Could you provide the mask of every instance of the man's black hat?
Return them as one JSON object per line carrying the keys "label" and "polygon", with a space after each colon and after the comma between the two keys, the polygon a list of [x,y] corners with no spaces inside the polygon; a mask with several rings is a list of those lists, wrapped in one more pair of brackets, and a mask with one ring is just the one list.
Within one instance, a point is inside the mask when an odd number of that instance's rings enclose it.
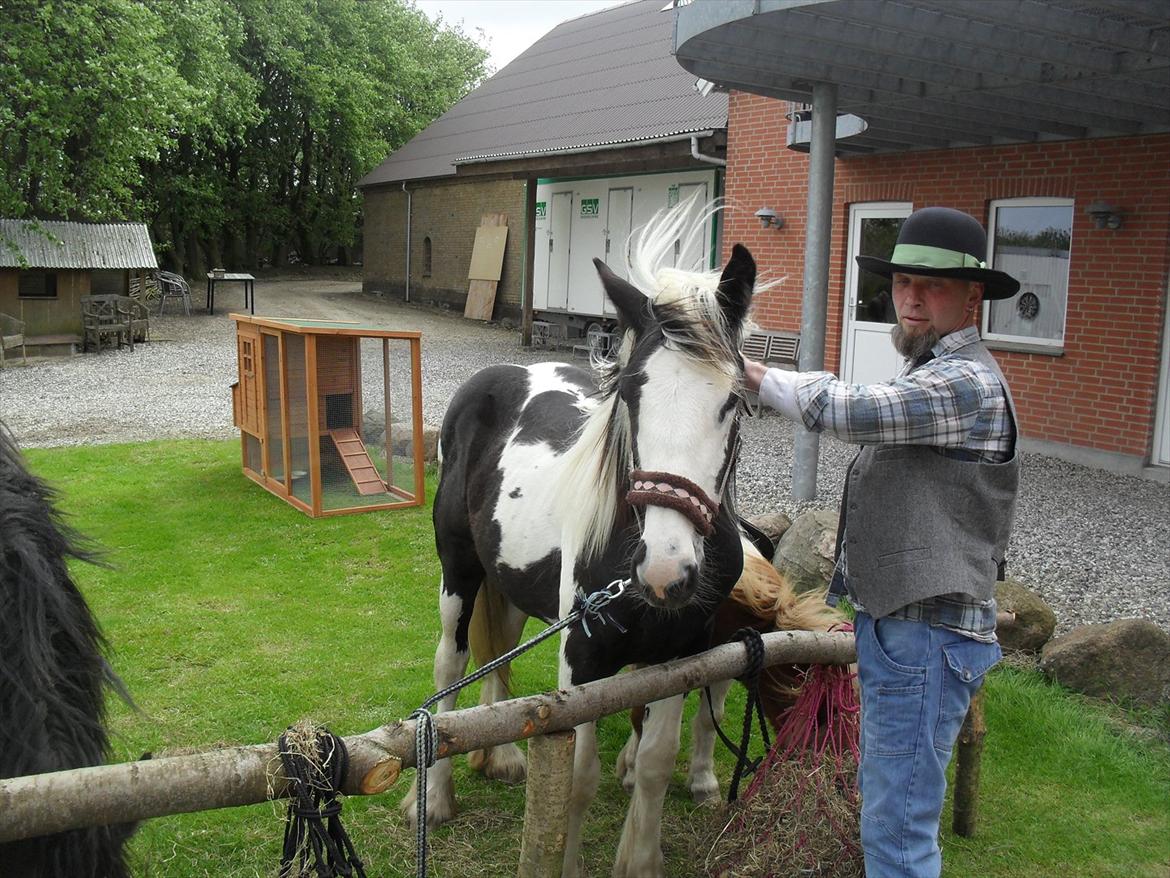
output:
{"label": "man's black hat", "polygon": [[987,241],[985,230],[977,219],[959,210],[941,207],[928,207],[915,211],[903,222],[893,253],[888,261],[869,256],[856,256],[856,261],[861,268],[887,278],[895,272],[917,275],[949,277],[980,282],[985,285],[984,300],[1011,298],[1019,291],[1020,283],[1004,272],[986,266]]}

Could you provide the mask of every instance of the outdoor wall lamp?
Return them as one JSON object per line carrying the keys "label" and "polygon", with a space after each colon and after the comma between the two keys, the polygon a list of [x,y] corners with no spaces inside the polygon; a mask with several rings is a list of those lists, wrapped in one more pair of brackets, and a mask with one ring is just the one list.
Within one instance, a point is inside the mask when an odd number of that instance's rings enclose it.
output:
{"label": "outdoor wall lamp", "polygon": [[777,214],[776,211],[769,207],[763,207],[755,212],[755,216],[759,219],[763,229],[773,228],[779,231],[784,225],[784,221],[783,217]]}
{"label": "outdoor wall lamp", "polygon": [[1093,220],[1095,228],[1116,230],[1122,226],[1123,216],[1121,210],[1102,200],[1096,200],[1087,207],[1086,211]]}

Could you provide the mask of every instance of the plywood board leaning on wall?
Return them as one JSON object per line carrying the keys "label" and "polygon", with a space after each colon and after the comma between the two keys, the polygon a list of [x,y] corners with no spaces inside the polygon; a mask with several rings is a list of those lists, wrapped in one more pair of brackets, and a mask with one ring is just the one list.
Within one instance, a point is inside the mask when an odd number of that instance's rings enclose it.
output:
{"label": "plywood board leaning on wall", "polygon": [[508,230],[506,213],[489,213],[482,216],[480,225],[477,229],[469,271],[469,291],[465,306],[464,316],[471,319],[491,320],[497,288],[501,276],[504,251]]}

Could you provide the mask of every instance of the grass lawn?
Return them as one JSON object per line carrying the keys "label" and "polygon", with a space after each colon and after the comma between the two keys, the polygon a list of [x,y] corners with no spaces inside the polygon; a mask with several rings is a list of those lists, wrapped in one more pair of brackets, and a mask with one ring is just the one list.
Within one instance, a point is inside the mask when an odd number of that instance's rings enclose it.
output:
{"label": "grass lawn", "polygon": [[[287,724],[309,717],[346,736],[407,715],[431,693],[431,663],[438,633],[437,572],[428,507],[313,521],[243,477],[237,442],[172,442],[28,451],[31,468],[59,488],[68,520],[103,549],[110,569],[78,564],[76,574],[111,643],[114,663],[142,710],[138,714],[111,700],[114,760],[131,760],[141,753],[274,741]],[[1164,877],[1170,874],[1170,757],[1164,724],[1154,736],[1127,732],[1124,715],[1056,690],[1028,671],[1003,668],[990,675],[978,836],[968,840],[943,832],[946,876]],[[283,804],[265,805],[150,820],[132,843],[137,875],[178,878],[276,875],[282,831]],[[460,818],[432,835],[431,875],[453,877],[514,875],[524,800],[523,790],[486,783],[456,759]],[[414,840],[396,810],[409,780],[382,796],[346,800],[344,820],[371,876],[414,875]],[[602,785],[587,828],[589,875],[608,875],[626,800],[610,769],[629,726],[621,715],[601,721]],[[692,807],[684,788],[685,762],[680,758],[668,800],[664,837],[670,875],[694,876],[705,852],[693,851],[694,824],[713,817]],[[547,642],[516,662],[515,691],[525,693],[554,687],[556,642]],[[728,727],[738,729],[742,698],[733,692]],[[723,779],[730,777],[731,759],[722,753]]]}

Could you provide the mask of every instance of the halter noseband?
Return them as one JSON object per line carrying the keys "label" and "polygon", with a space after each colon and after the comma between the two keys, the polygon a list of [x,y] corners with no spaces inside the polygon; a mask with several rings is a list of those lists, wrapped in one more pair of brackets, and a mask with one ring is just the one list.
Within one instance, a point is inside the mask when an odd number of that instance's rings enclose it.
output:
{"label": "halter noseband", "polygon": [[626,496],[627,503],[635,507],[654,505],[674,509],[688,518],[703,536],[710,536],[714,529],[714,521],[719,509],[719,503],[711,499],[702,488],[684,477],[671,473],[634,470],[630,473],[631,487]]}

